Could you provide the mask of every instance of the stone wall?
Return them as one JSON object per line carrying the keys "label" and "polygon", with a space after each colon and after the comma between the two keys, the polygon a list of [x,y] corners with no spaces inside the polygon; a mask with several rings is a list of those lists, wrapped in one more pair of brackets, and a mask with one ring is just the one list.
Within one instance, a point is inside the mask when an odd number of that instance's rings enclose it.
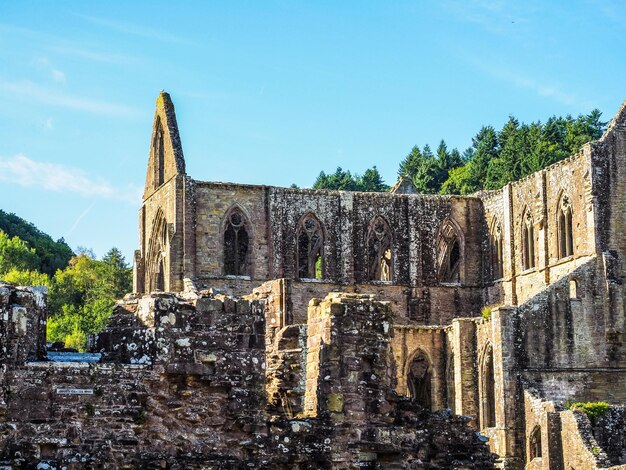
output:
{"label": "stone wall", "polygon": [[[29,468],[38,464],[71,469],[108,467],[113,468],[270,468],[274,469],[313,468],[493,468],[493,457],[464,419],[445,412],[432,413],[394,393],[395,378],[390,349],[392,333],[389,305],[367,295],[337,294],[311,302],[308,325],[293,325],[274,330],[265,326],[280,309],[273,302],[272,293],[281,289],[279,281],[267,286],[264,299],[234,299],[208,292],[189,292],[183,296],[159,294],[127,298],[119,304],[108,328],[94,341],[105,362],[99,364],[44,362],[14,363],[4,371],[5,404],[0,409],[0,465]],[[273,339],[266,344],[265,331],[271,332]]]}

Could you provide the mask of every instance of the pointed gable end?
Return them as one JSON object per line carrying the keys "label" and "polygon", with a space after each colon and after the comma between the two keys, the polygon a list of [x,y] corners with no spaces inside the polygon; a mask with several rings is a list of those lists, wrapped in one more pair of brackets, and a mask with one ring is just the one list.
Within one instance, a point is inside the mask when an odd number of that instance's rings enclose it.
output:
{"label": "pointed gable end", "polygon": [[159,95],[156,102],[156,110],[154,119],[147,174],[143,199],[145,200],[162,185],[177,175],[185,175],[185,163],[176,118],[174,106],[168,93],[162,91]]}

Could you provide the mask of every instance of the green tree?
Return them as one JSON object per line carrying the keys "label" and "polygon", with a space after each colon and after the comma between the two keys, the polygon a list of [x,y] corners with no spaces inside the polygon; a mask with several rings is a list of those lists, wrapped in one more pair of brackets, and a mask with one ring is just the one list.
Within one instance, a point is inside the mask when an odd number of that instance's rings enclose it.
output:
{"label": "green tree", "polygon": [[440,194],[454,194],[465,195],[474,192],[475,188],[470,171],[469,164],[449,170],[449,178],[445,181],[440,190]]}
{"label": "green tree", "polygon": [[359,191],[368,192],[384,192],[389,190],[389,186],[385,184],[376,166],[374,166],[370,169],[367,169],[361,177],[357,177],[357,186]]}
{"label": "green tree", "polygon": [[72,258],[68,267],[62,271],[58,270],[53,279],[49,297],[49,308],[51,316],[48,326],[48,336],[51,341],[70,341],[74,344],[99,331],[104,327],[113,309],[116,299],[120,298],[132,289],[131,271],[118,248],[113,248],[99,261],[85,253]]}
{"label": "green tree", "polygon": [[490,161],[498,157],[498,145],[497,134],[495,130],[492,126],[486,126],[481,128],[477,134],[472,140],[472,146],[474,150],[473,156],[468,169],[470,173],[472,187],[476,190],[483,189],[487,175],[487,171]]}
{"label": "green tree", "polygon": [[2,280],[13,283],[20,286],[50,286],[50,279],[48,275],[34,270],[19,270],[14,268],[2,275]]}
{"label": "green tree", "polygon": [[20,270],[20,271],[37,269],[38,264],[38,259],[34,249],[29,247],[28,244],[16,236],[10,237],[4,231],[0,230],[0,276],[11,270]]}
{"label": "green tree", "polygon": [[34,225],[15,215],[0,210],[0,230],[4,231],[10,237],[18,237],[23,241],[27,243],[29,247],[35,250],[37,258],[37,262],[36,269],[51,276],[55,273],[57,269],[63,269],[68,263],[71,257],[74,255],[72,251],[62,238],[55,242],[51,237],[40,230]]}

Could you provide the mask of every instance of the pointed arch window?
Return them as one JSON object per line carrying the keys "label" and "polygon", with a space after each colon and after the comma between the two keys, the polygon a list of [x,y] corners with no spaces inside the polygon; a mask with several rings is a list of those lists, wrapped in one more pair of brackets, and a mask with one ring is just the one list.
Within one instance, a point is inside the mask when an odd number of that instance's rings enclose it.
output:
{"label": "pointed arch window", "polygon": [[495,427],[496,423],[495,398],[495,380],[494,365],[493,350],[490,344],[485,349],[480,369],[481,383],[480,395],[481,415],[481,428]]}
{"label": "pointed arch window", "polygon": [[527,208],[523,211],[521,230],[522,238],[522,266],[524,270],[530,269],[535,267],[535,248],[534,244],[535,240],[534,233],[534,223],[531,211]]}
{"label": "pointed arch window", "polygon": [[450,221],[445,222],[440,231],[437,244],[437,267],[438,278],[440,282],[452,282],[457,283],[461,282],[461,266],[462,262],[461,241],[459,234]]}
{"label": "pointed arch window", "polygon": [[392,236],[390,227],[386,220],[381,216],[376,216],[371,222],[368,229],[367,239],[368,261],[368,279],[375,281],[392,281],[393,277],[393,269]]}
{"label": "pointed arch window", "polygon": [[530,436],[529,443],[529,448],[530,460],[537,458],[541,458],[542,456],[541,426],[536,426],[533,430]]}
{"label": "pointed arch window", "polygon": [[160,117],[158,117],[155,132],[153,145],[154,159],[154,185],[155,189],[162,185],[164,182],[164,132]]}
{"label": "pointed arch window", "polygon": [[298,277],[302,279],[322,279],[324,275],[323,249],[324,239],[323,230],[320,222],[314,215],[309,213],[302,217],[298,225],[296,233],[297,245],[297,269]]}
{"label": "pointed arch window", "polygon": [[570,199],[565,195],[561,196],[557,210],[558,243],[559,258],[564,258],[573,255],[573,242],[572,213],[572,209]]}
{"label": "pointed arch window", "polygon": [[504,274],[503,271],[503,254],[502,227],[499,221],[495,220],[492,230],[491,235],[492,270],[494,280],[502,278]]}
{"label": "pointed arch window", "polygon": [[407,376],[407,385],[411,399],[428,410],[432,407],[431,389],[432,375],[432,367],[426,354],[422,351],[418,351],[411,362]]}
{"label": "pointed arch window", "polygon": [[246,227],[246,218],[240,209],[236,208],[229,212],[225,221],[224,240],[224,275],[234,275],[239,276],[248,275],[248,264],[249,236]]}
{"label": "pointed arch window", "polygon": [[166,258],[169,251],[169,241],[167,225],[163,212],[159,210],[155,217],[149,243],[147,262],[148,271],[147,274],[147,280],[148,292],[155,291],[164,291],[168,286],[166,283]]}

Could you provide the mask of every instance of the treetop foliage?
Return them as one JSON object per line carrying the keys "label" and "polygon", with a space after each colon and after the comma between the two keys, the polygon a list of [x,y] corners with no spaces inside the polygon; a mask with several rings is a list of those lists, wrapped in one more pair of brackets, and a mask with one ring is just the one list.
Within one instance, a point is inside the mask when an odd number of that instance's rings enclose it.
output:
{"label": "treetop foliage", "polygon": [[472,139],[472,145],[461,154],[455,149],[448,151],[445,141],[441,141],[437,150],[434,154],[427,144],[421,149],[415,146],[399,165],[398,176],[409,176],[418,190],[423,193],[456,194],[467,194],[484,189],[497,189],[577,153],[585,143],[600,138],[606,128],[607,123],[601,121],[601,112],[596,109],[587,115],[559,117],[552,116],[543,125],[540,121],[529,124],[521,123],[512,115],[499,132],[492,126],[483,126]]}
{"label": "treetop foliage", "polygon": [[[398,177],[409,177],[419,192],[427,194],[468,194],[485,189],[497,189],[577,153],[585,143],[600,138],[608,123],[601,120],[601,112],[596,109],[585,115],[560,117],[552,116],[544,124],[538,121],[526,125],[511,115],[500,131],[491,126],[483,126],[472,139],[472,144],[461,153],[458,149],[449,149],[443,138],[434,152],[428,144],[422,147],[414,146],[406,157],[399,163]],[[313,185],[314,189],[328,189],[354,191],[389,191],[375,166],[361,176],[345,171],[340,167],[332,174],[320,173]]]}
{"label": "treetop foliage", "polygon": [[10,237],[17,237],[28,244],[35,252],[37,261],[35,266],[30,267],[48,275],[54,275],[57,269],[63,269],[74,254],[72,250],[62,238],[55,241],[47,234],[38,229],[34,224],[28,222],[14,214],[0,210],[0,230]]}
{"label": "treetop foliage", "polygon": [[318,176],[313,186],[314,189],[325,189],[351,191],[374,192],[383,192],[389,190],[389,186],[385,184],[375,165],[371,168],[366,170],[362,176],[357,174],[352,175],[349,171],[345,171],[340,167],[337,168],[334,174],[326,174],[323,170]]}

